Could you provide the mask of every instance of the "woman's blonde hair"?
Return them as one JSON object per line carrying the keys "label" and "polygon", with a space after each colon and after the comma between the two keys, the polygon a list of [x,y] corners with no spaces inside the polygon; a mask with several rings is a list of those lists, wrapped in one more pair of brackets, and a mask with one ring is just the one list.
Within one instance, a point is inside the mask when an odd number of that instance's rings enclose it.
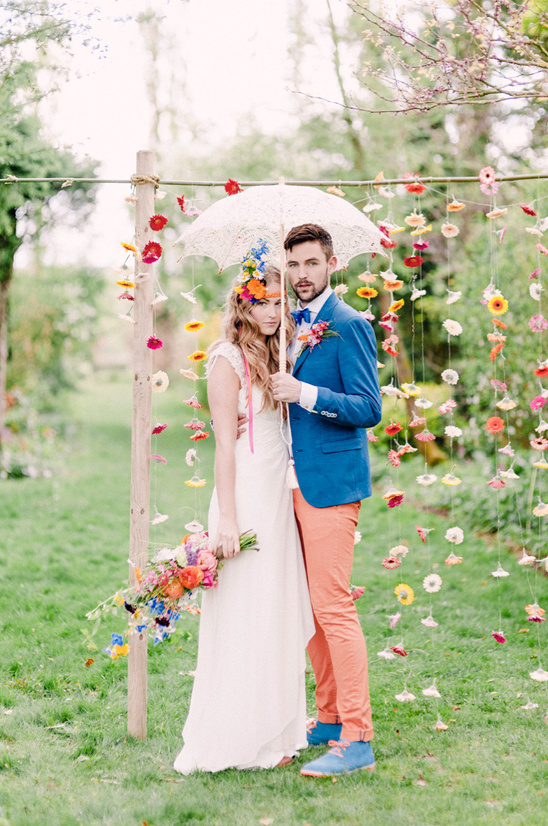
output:
{"label": "woman's blonde hair", "polygon": [[[280,403],[274,400],[269,377],[279,371],[279,329],[264,342],[259,338],[260,328],[249,312],[253,306],[251,302],[240,299],[234,288],[236,280],[226,298],[222,323],[222,338],[210,346],[209,353],[213,352],[220,341],[225,340],[241,347],[248,364],[251,382],[263,391],[263,408],[276,409]],[[279,269],[272,265],[266,265],[264,272],[268,292],[281,290],[281,277]],[[290,341],[296,326],[286,299],[284,303],[287,334],[287,341]]]}

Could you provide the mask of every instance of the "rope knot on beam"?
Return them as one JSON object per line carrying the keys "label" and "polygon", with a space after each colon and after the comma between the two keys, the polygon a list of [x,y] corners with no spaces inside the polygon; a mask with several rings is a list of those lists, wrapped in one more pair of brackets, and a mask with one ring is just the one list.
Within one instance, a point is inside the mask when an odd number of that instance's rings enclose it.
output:
{"label": "rope knot on beam", "polygon": [[154,184],[155,188],[158,188],[160,184],[160,177],[156,175],[145,175],[133,174],[130,180],[131,184],[135,186],[139,185],[148,184]]}

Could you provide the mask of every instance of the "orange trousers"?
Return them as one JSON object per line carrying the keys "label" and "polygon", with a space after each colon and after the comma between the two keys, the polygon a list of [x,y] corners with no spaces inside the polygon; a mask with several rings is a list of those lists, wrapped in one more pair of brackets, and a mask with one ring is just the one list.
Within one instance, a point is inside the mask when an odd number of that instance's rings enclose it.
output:
{"label": "orange trousers", "polygon": [[319,721],[326,723],[342,723],[341,738],[353,741],[370,741],[373,736],[368,680],[367,654],[365,641],[355,606],[349,591],[354,549],[354,537],[361,501],[325,508],[316,508],[307,503],[300,490],[296,488],[293,492],[295,512],[303,549],[316,631],[308,646],[308,652],[316,680],[316,699]]}

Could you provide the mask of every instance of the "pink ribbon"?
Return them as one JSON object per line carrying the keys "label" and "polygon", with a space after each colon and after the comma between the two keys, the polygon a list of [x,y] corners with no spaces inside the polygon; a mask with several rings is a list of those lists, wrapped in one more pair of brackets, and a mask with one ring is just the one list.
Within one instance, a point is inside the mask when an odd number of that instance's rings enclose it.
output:
{"label": "pink ribbon", "polygon": [[248,387],[248,395],[247,406],[249,409],[249,440],[251,453],[254,454],[253,435],[253,417],[252,394],[252,388],[250,374],[247,360],[242,348],[242,353],[247,381]]}

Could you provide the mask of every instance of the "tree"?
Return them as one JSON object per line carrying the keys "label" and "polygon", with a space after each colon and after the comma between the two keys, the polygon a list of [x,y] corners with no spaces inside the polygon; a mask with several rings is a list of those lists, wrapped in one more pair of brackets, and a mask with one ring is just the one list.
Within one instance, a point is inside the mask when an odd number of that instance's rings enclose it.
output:
{"label": "tree", "polygon": [[[53,47],[69,48],[72,36],[86,31],[85,22],[67,17],[65,4],[43,0],[4,0],[0,6],[0,174],[1,178],[87,177],[93,172],[93,163],[78,161],[68,152],[57,149],[42,137],[39,119],[33,110],[37,101],[54,89],[59,76],[52,72],[48,73],[46,86],[38,76],[40,68],[47,66],[52,70],[55,64],[49,58]],[[16,181],[0,187],[0,441],[5,412],[6,370],[8,354],[8,299],[12,278],[15,253],[27,236],[36,240],[46,221],[54,218],[50,206],[62,187],[57,184]],[[83,211],[90,206],[93,196],[91,187],[77,184],[65,196],[73,210]]]}
{"label": "tree", "polygon": [[486,0],[449,0],[435,4],[411,3],[391,9],[366,0],[348,0],[349,7],[362,20],[363,36],[383,50],[383,64],[375,68],[363,63],[359,73],[361,83],[382,101],[379,107],[367,106],[366,112],[426,112],[440,107],[474,105],[488,105],[511,101],[545,104],[547,98],[548,60],[548,9],[546,0]]}

